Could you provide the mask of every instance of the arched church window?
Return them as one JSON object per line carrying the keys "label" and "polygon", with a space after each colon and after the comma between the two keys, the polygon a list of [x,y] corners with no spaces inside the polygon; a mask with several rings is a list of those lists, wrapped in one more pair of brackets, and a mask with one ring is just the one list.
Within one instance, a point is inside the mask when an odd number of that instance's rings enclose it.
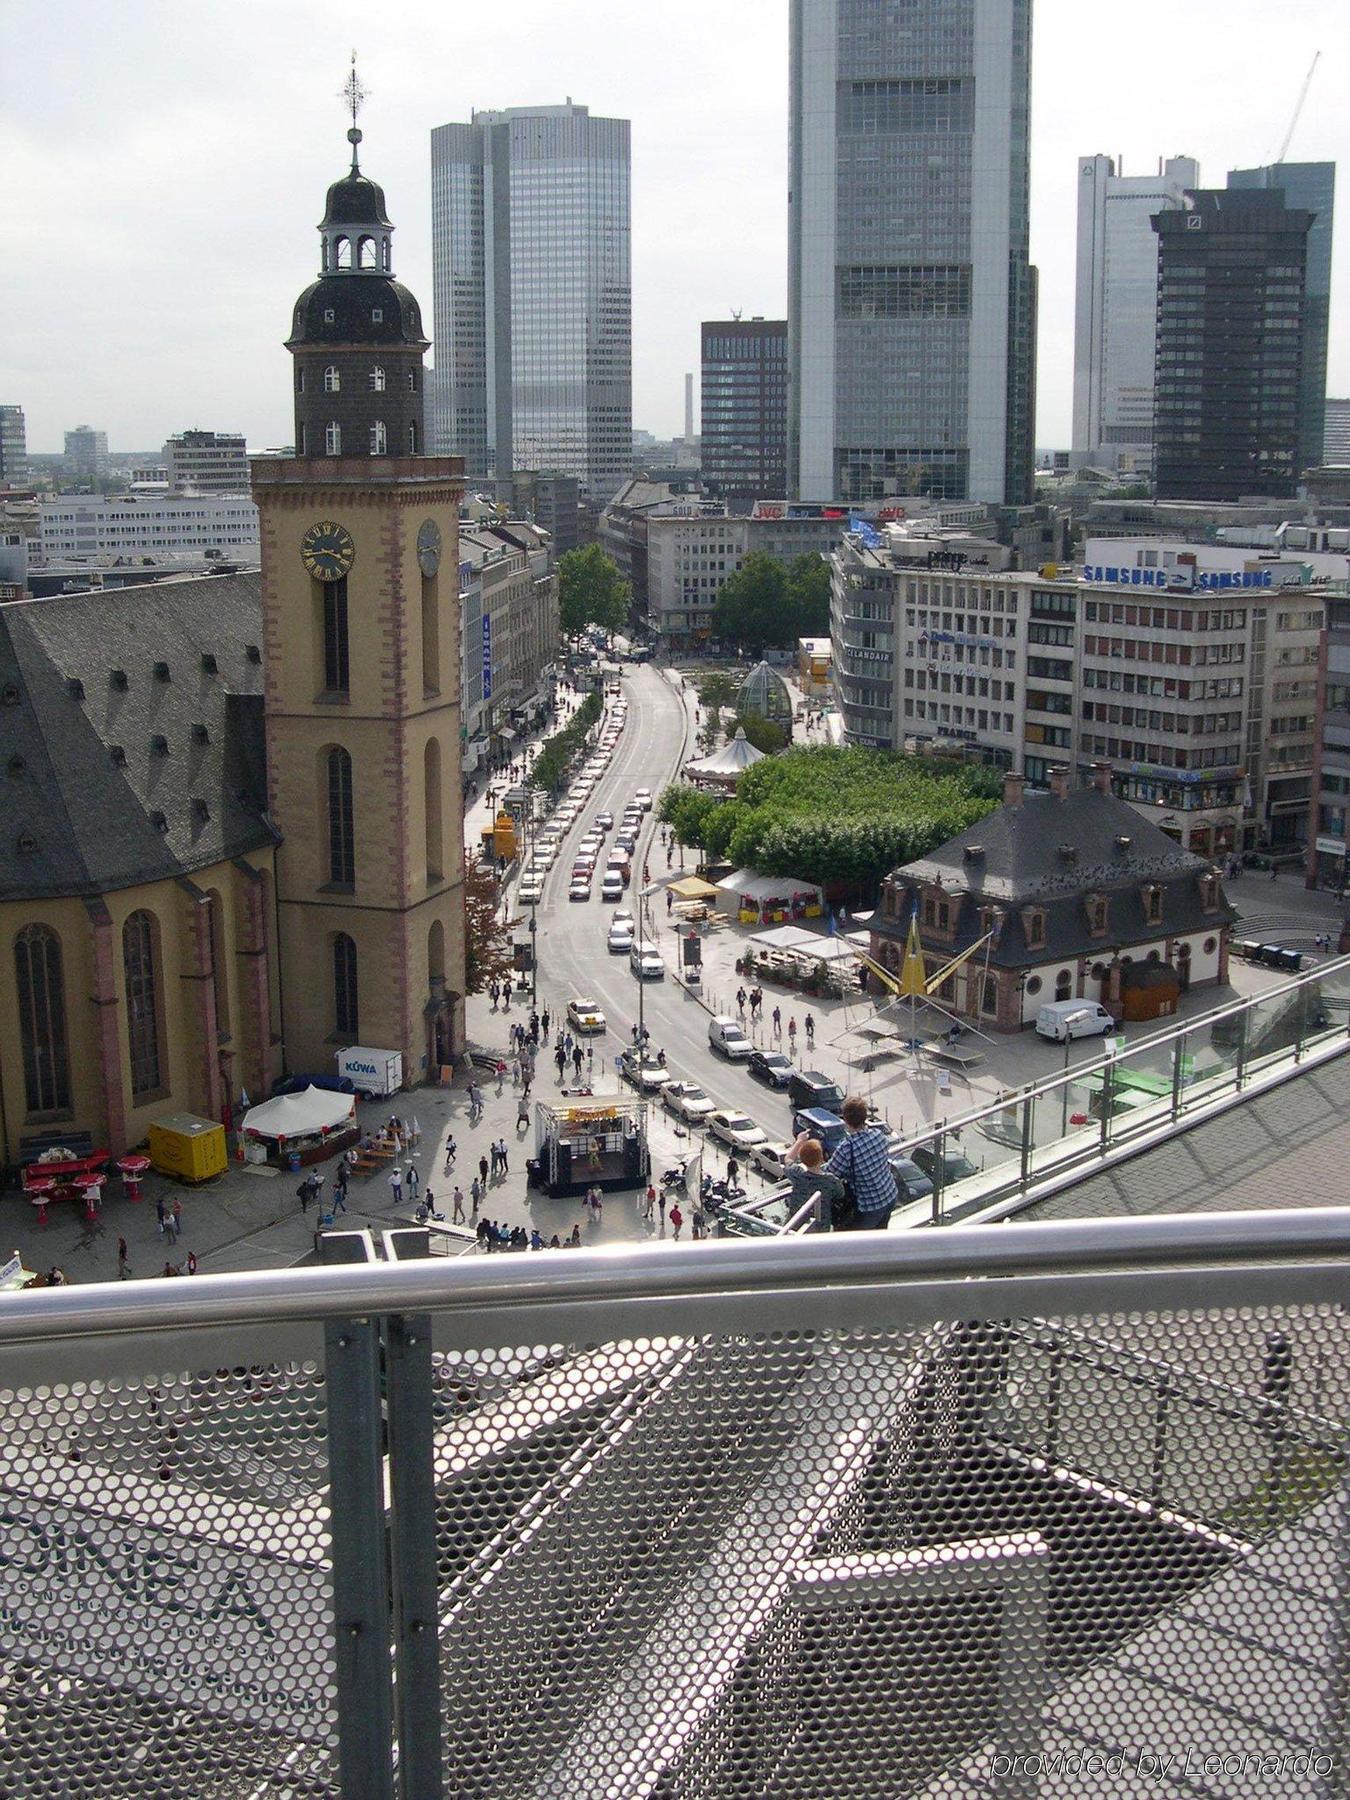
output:
{"label": "arched church window", "polygon": [[161,1067],[161,1003],[158,974],[158,925],[153,913],[140,909],[128,916],[123,928],[123,953],[128,1046],[133,1099],[142,1100],[158,1092],[163,1086]]}
{"label": "arched church window", "polygon": [[56,933],[46,926],[34,924],[19,932],[15,942],[15,966],[26,1105],[30,1114],[66,1111],[71,1105],[61,945]]}
{"label": "arched church window", "polygon": [[381,392],[386,391],[386,376],[384,368],[380,366],[373,366],[369,372],[369,387],[371,391]]}
{"label": "arched church window", "polygon": [[376,269],[378,265],[378,251],[376,241],[373,237],[366,235],[359,239],[357,253],[357,266],[362,269]]}
{"label": "arched church window", "polygon": [[330,364],[324,371],[324,388],[326,392],[335,393],[341,390],[341,378],[339,368]]}
{"label": "arched church window", "polygon": [[335,934],[333,942],[334,1020],[336,1033],[356,1039],[359,1035],[359,1016],[356,944],[348,934],[340,932]]}
{"label": "arched church window", "polygon": [[352,265],[352,247],[350,239],[344,236],[339,236],[335,242],[335,266],[340,269],[350,269]]}
{"label": "arched church window", "polygon": [[387,450],[387,436],[385,424],[381,421],[374,421],[370,427],[370,455],[384,455]]}
{"label": "arched church window", "polygon": [[325,454],[332,456],[337,456],[341,454],[342,445],[341,440],[341,426],[336,422],[329,421],[325,429]]}

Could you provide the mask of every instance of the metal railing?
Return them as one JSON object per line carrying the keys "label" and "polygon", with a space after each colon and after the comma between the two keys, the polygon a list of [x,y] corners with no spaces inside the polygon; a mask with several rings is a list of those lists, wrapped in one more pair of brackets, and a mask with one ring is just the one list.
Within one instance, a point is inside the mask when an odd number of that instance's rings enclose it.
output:
{"label": "metal railing", "polygon": [[[1349,1213],[1309,1211],[1023,1225],[348,1267],[52,1290],[0,1300],[4,1432],[0,1439],[0,1784],[13,1793],[220,1800],[557,1796],[572,1800],[801,1800],[1038,1795],[1046,1758],[1202,1754],[1210,1737],[1227,1749],[1304,1759],[1290,1794],[1339,1794],[1350,1683]],[[1259,1759],[1224,1794],[1269,1795]]]}
{"label": "metal railing", "polygon": [[902,1153],[918,1161],[934,1182],[929,1217],[934,1225],[1012,1213],[1068,1181],[1109,1163],[1186,1123],[1225,1109],[1248,1094],[1283,1080],[1301,1067],[1344,1052],[1350,1042],[1350,957],[1342,957],[1257,995],[1208,1012],[1107,1055],[1092,1056],[1060,1073],[1003,1095],[905,1139]]}

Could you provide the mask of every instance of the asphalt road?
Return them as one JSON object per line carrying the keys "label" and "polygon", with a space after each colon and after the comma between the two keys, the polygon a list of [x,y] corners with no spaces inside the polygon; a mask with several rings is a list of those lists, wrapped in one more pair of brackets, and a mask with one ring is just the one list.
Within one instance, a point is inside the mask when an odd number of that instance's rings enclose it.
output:
{"label": "asphalt road", "polygon": [[[629,703],[628,722],[608,768],[591,794],[548,877],[538,914],[539,994],[559,1017],[572,997],[594,998],[604,1011],[610,1030],[590,1040],[610,1061],[631,1042],[631,1029],[639,1015],[639,984],[625,955],[610,955],[605,942],[614,906],[600,901],[598,873],[589,902],[569,902],[567,895],[574,850],[595,814],[608,808],[617,816],[638,788],[649,787],[657,800],[693,749],[692,710],[666,677],[647,666],[626,673],[622,686]],[[708,1049],[706,1007],[671,974],[674,960],[663,891],[647,902],[647,926],[655,929],[668,967],[664,979],[643,983],[643,1016],[653,1049],[665,1048],[668,1067],[680,1078],[697,1081],[719,1106],[741,1107],[777,1141],[787,1140],[791,1116],[785,1094],[771,1091]],[[647,817],[635,857],[633,882],[622,901],[636,914],[644,856],[649,858],[652,883],[666,881],[665,854],[658,841],[655,808]],[[556,1069],[546,1053],[539,1059],[539,1096],[544,1099],[556,1085]]]}

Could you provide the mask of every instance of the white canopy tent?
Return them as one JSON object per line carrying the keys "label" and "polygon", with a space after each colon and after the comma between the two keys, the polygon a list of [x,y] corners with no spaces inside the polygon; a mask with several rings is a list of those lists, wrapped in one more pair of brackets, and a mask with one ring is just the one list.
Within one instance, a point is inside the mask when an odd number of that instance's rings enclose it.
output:
{"label": "white canopy tent", "polygon": [[858,949],[845,938],[833,937],[794,926],[783,926],[754,934],[750,942],[766,949],[788,952],[806,959],[832,963],[855,957]]}
{"label": "white canopy tent", "polygon": [[765,754],[749,743],[742,728],[738,728],[734,737],[719,749],[707,756],[687,763],[682,771],[685,777],[697,783],[706,782],[713,785],[734,785],[745,770],[763,758]]}
{"label": "white canopy tent", "polygon": [[790,911],[795,907],[823,908],[823,890],[819,885],[801,878],[762,875],[748,869],[731,873],[717,883],[719,909],[734,915],[744,907],[762,912],[779,910]]}
{"label": "white canopy tent", "polygon": [[333,1130],[352,1119],[355,1105],[354,1096],[310,1086],[298,1093],[280,1096],[249,1109],[242,1122],[243,1133],[259,1137],[290,1140]]}

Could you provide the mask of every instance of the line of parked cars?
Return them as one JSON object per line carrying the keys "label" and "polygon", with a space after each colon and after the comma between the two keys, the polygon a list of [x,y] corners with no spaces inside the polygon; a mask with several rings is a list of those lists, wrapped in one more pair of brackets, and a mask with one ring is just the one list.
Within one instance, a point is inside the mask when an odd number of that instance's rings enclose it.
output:
{"label": "line of parked cars", "polygon": [[[565,797],[535,835],[530,857],[522,870],[516,893],[517,906],[535,906],[542,900],[545,879],[561,852],[562,846],[579,819],[595,785],[608,766],[627,722],[627,702],[621,696],[605,709],[595,741],[579,771],[574,776]],[[589,900],[593,878],[606,833],[614,824],[612,812],[599,812],[576,850],[569,883],[569,900]],[[608,882],[608,865],[601,883],[607,898],[620,899],[628,877],[620,875],[617,886]]]}

